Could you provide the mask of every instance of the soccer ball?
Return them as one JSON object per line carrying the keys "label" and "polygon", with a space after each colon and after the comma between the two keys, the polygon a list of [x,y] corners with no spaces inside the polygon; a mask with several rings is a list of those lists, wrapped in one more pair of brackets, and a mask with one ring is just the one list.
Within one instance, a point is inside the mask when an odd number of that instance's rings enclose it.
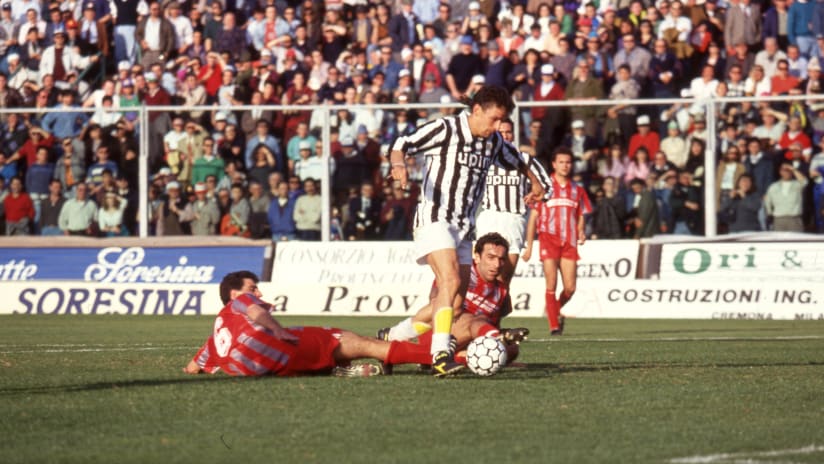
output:
{"label": "soccer ball", "polygon": [[484,336],[476,338],[470,342],[467,348],[467,365],[472,372],[480,376],[490,376],[495,374],[506,364],[507,358],[507,352],[504,343],[498,339],[493,337]]}

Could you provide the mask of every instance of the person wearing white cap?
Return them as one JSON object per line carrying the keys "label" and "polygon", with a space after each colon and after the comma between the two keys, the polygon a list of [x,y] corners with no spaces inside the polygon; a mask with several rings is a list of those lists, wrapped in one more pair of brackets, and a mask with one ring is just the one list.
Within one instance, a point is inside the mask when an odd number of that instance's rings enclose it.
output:
{"label": "person wearing white cap", "polygon": [[166,194],[158,208],[157,216],[156,235],[160,236],[183,235],[182,223],[186,218],[186,202],[180,191],[182,186],[176,181],[172,180],[166,184],[165,189]]}
{"label": "person wearing white cap", "polygon": [[477,1],[471,1],[468,6],[468,14],[464,17],[462,25],[462,34],[468,34],[477,37],[478,35],[478,29],[483,25],[490,25],[487,17],[481,10],[481,4]]}
{"label": "person wearing white cap", "polygon": [[215,235],[220,222],[220,214],[215,200],[207,197],[207,187],[205,183],[201,182],[197,182],[194,186],[195,200],[186,205],[183,220],[189,221],[192,235],[198,236]]}
{"label": "person wearing white cap", "polygon": [[28,67],[20,64],[20,56],[16,53],[11,53],[7,56],[8,72],[8,81],[7,86],[18,91],[22,90],[23,86],[30,80],[34,80],[35,76],[30,73]]}
{"label": "person wearing white cap", "polygon": [[[541,82],[535,86],[533,100],[537,102],[548,101],[559,101],[564,100],[565,96],[564,89],[555,82],[555,69],[552,64],[546,63],[541,66]],[[554,126],[556,118],[553,116],[557,115],[557,110],[550,107],[533,107],[531,112],[533,121],[541,121],[545,128]],[[554,121],[545,121],[546,118],[552,118]]]}
{"label": "person wearing white cap", "polygon": [[648,154],[654,154],[658,152],[660,147],[660,137],[657,131],[652,131],[650,125],[651,121],[648,115],[641,115],[636,118],[637,132],[633,134],[629,141],[629,145],[627,153],[630,159],[634,159],[635,155],[639,148],[645,148]]}
{"label": "person wearing white cap", "polygon": [[598,151],[599,145],[594,137],[587,135],[585,131],[585,122],[581,119],[576,119],[571,124],[572,132],[564,139],[563,146],[569,147],[573,154],[573,174],[583,174],[586,176],[591,159],[594,163],[594,158]]}

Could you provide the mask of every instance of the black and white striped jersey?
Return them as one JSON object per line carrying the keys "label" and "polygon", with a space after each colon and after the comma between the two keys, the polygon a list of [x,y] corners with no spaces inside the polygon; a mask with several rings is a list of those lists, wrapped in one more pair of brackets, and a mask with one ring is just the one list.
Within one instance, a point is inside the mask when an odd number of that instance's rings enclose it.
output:
{"label": "black and white striped jersey", "polygon": [[[527,208],[524,199],[531,189],[529,179],[517,170],[509,170],[499,164],[494,164],[487,173],[485,189],[482,204],[484,210],[512,213],[519,215],[526,214]],[[520,153],[524,163],[529,163],[530,171],[539,179],[546,190],[545,198],[551,196],[551,179],[539,161],[533,160],[525,153]]]}
{"label": "black and white striped jersey", "polygon": [[515,147],[505,141],[497,131],[485,139],[472,136],[468,122],[469,113],[465,111],[458,115],[441,118],[428,123],[411,134],[398,137],[392,144],[391,151],[401,151],[407,156],[423,155],[425,159],[420,199],[416,209],[415,228],[437,222],[447,222],[460,230],[465,238],[474,228],[475,214],[483,193],[488,170],[494,163],[508,170],[515,170],[526,164]]}

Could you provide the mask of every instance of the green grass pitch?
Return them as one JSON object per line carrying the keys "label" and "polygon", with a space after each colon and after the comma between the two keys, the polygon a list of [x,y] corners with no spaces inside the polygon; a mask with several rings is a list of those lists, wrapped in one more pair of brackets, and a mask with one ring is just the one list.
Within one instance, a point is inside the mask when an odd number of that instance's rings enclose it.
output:
{"label": "green grass pitch", "polygon": [[[470,375],[438,380],[403,367],[392,377],[350,379],[329,377],[283,378],[233,378],[223,375],[187,376],[179,372],[211,330],[213,317],[46,316],[2,316],[0,326],[0,462],[152,463],[169,462],[378,462],[558,463],[711,462],[824,462],[824,321],[693,321],[571,320],[563,337],[549,340],[544,320],[508,320],[507,326],[525,325],[534,332],[522,346],[521,360],[528,368],[509,368],[489,379]],[[337,326],[368,335],[396,318],[282,318],[283,324]]]}

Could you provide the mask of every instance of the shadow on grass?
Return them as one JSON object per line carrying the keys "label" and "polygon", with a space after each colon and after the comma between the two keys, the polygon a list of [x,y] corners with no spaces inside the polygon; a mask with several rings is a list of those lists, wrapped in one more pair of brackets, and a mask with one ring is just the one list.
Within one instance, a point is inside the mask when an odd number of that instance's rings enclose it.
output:
{"label": "shadow on grass", "polygon": [[0,396],[12,396],[20,394],[42,394],[65,393],[106,390],[113,390],[140,387],[150,387],[183,384],[235,381],[256,381],[267,377],[246,377],[246,378],[226,376],[199,375],[178,378],[160,379],[142,379],[115,381],[105,381],[82,384],[56,385],[7,388],[0,389]]}
{"label": "shadow on grass", "polygon": [[[718,364],[708,363],[671,363],[667,364],[655,363],[629,363],[607,364],[567,364],[545,363],[531,363],[523,367],[507,368],[500,374],[489,379],[503,381],[517,379],[542,379],[554,375],[584,373],[594,373],[649,369],[680,369],[703,368],[730,369],[743,369],[769,367],[795,367],[824,366],[824,362],[809,361],[811,362],[783,363],[750,363],[738,364],[722,363]],[[473,379],[478,377],[462,375],[455,378]]]}

